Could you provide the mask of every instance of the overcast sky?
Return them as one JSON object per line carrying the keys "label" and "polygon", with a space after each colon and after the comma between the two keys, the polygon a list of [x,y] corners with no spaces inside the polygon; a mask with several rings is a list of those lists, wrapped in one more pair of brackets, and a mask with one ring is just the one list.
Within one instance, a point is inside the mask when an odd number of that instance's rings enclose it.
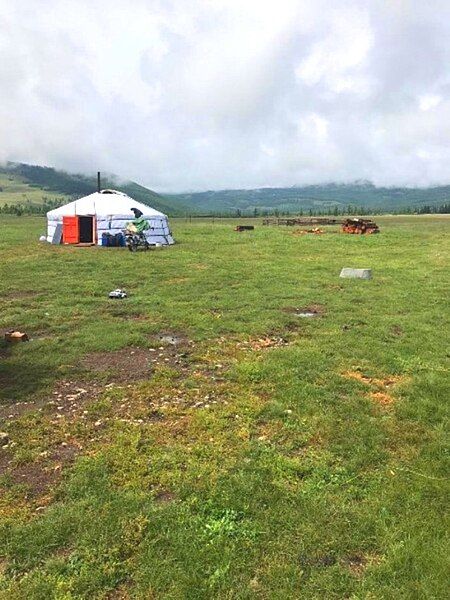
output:
{"label": "overcast sky", "polygon": [[0,0],[0,159],[52,166],[80,172],[110,171],[160,191],[176,191],[271,186],[368,179],[379,185],[423,185],[450,183],[450,0]]}

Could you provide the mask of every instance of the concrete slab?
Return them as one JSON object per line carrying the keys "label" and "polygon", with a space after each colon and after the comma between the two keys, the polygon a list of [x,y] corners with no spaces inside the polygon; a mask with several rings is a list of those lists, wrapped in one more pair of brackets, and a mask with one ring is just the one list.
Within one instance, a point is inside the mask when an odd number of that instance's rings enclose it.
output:
{"label": "concrete slab", "polygon": [[372,270],[363,268],[364,269],[346,268],[342,268],[340,275],[341,278],[356,278],[368,280],[372,278]]}

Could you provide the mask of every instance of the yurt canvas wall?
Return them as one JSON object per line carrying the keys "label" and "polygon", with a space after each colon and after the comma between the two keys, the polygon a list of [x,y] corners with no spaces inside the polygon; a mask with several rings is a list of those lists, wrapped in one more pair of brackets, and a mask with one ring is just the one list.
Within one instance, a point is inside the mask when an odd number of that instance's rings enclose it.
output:
{"label": "yurt canvas wall", "polygon": [[[123,193],[112,190],[102,190],[53,210],[47,213],[47,241],[51,243],[79,243],[88,242],[102,244],[102,234],[107,233],[114,235],[123,231],[129,221],[134,220],[134,215],[131,209],[136,208],[141,211],[151,227],[145,234],[150,244],[160,244],[165,245],[174,243],[166,215],[132,199]],[[89,216],[92,219],[92,236],[89,232]]]}

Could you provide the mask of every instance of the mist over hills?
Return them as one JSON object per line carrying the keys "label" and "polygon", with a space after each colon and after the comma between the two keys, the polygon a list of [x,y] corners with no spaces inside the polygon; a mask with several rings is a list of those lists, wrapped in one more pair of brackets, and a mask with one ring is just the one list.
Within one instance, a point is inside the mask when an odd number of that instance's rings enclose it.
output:
{"label": "mist over hills", "polygon": [[[70,200],[90,194],[97,190],[97,178],[93,175],[74,174],[52,168],[11,162],[0,167],[0,189],[0,206],[6,204],[26,206],[32,204],[36,206],[40,204],[61,204]],[[180,201],[175,207],[171,201],[151,190],[133,181],[127,181],[111,174],[101,176],[101,185],[103,189],[111,188],[125,193],[136,200],[163,212],[175,215],[186,210]]]}
{"label": "mist over hills", "polygon": [[243,190],[227,190],[171,195],[167,196],[172,202],[194,207],[201,212],[234,212],[238,210],[244,213],[257,209],[259,212],[274,211],[294,213],[311,209],[316,211],[321,210],[336,210],[340,212],[350,206],[383,212],[398,211],[402,209],[418,209],[424,206],[438,206],[448,203],[450,198],[450,186],[443,186],[428,188],[392,188],[376,187],[372,183],[363,181],[345,184],[332,183],[284,188],[266,188]]}
{"label": "mist over hills", "polygon": [[[135,182],[124,180],[115,175],[102,175],[102,188],[114,188],[137,200],[171,216],[211,214],[234,215],[238,214],[291,213],[319,212],[342,213],[351,207],[361,212],[369,211],[380,212],[420,211],[424,207],[438,207],[450,202],[450,185],[425,188],[387,187],[377,187],[368,181],[360,181],[344,184],[331,183],[303,186],[209,191],[177,194],[159,194]],[[0,167],[0,205],[31,207],[45,209],[94,192],[97,188],[96,176],[70,173],[52,168],[20,163],[8,163]]]}

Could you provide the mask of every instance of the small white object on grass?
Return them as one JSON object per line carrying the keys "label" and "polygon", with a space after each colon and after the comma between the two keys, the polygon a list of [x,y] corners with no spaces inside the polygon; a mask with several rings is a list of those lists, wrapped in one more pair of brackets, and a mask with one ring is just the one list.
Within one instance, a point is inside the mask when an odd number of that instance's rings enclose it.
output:
{"label": "small white object on grass", "polygon": [[123,299],[127,297],[127,292],[126,294],[125,290],[119,289],[115,289],[109,293],[109,298],[118,299]]}
{"label": "small white object on grass", "polygon": [[372,278],[372,270],[365,268],[360,269],[350,268],[342,268],[340,275],[341,278],[356,278],[368,280]]}

